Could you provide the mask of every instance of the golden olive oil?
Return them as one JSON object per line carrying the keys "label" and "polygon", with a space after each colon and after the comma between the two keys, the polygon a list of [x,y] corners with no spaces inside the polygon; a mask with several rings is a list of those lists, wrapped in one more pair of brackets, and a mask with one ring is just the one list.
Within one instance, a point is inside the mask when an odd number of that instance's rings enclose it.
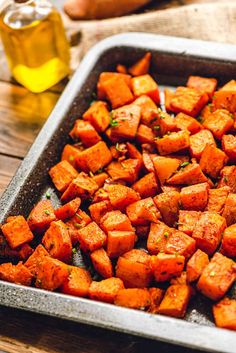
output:
{"label": "golden olive oil", "polygon": [[12,3],[3,10],[0,17],[0,30],[2,41],[4,46],[10,69],[14,78],[24,86],[33,92],[41,92],[56,84],[62,79],[69,74],[69,45],[66,38],[60,15],[47,1],[38,0],[32,1],[33,0],[22,3]]}

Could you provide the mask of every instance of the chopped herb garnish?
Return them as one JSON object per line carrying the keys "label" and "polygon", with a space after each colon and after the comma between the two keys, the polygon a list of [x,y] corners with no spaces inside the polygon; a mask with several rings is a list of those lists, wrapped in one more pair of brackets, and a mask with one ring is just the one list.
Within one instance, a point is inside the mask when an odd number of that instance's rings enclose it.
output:
{"label": "chopped herb garnish", "polygon": [[169,233],[168,232],[164,232],[164,234],[163,234],[165,238],[168,238],[169,237]]}
{"label": "chopped herb garnish", "polygon": [[115,127],[118,126],[118,121],[115,119],[114,118],[112,110],[110,113],[110,125],[111,127]]}
{"label": "chopped herb garnish", "polygon": [[115,147],[118,152],[123,152],[122,148],[120,148],[119,143],[116,143]]}
{"label": "chopped herb garnish", "polygon": [[81,228],[83,226],[81,224],[77,223],[76,223],[73,225],[77,228]]}
{"label": "chopped herb garnish", "polygon": [[69,161],[74,161],[74,156],[70,155],[69,157]]}
{"label": "chopped herb garnish", "polygon": [[215,271],[211,271],[210,274],[211,277],[214,277],[216,275]]}
{"label": "chopped herb garnish", "polygon": [[101,168],[97,170],[97,174],[101,174],[103,172],[103,168]]}
{"label": "chopped herb garnish", "polygon": [[95,102],[95,100],[91,100],[90,105],[91,107]]}
{"label": "chopped herb garnish", "polygon": [[47,215],[50,215],[50,211],[46,210],[43,212]]}
{"label": "chopped herb garnish", "polygon": [[153,141],[161,139],[161,137],[157,136],[153,139],[155,140]]}
{"label": "chopped herb garnish", "polygon": [[133,113],[131,112],[130,111],[130,116],[133,117]]}
{"label": "chopped herb garnish", "polygon": [[177,256],[180,254],[177,252],[175,252],[174,255]]}
{"label": "chopped herb garnish", "polygon": [[157,125],[152,128],[155,130],[160,130],[160,126],[158,125]]}
{"label": "chopped herb garnish", "polygon": [[94,177],[94,173],[93,175],[92,171],[89,171],[89,173],[90,177]]}
{"label": "chopped herb garnish", "polygon": [[83,220],[83,217],[77,213],[74,215],[81,220]]}
{"label": "chopped herb garnish", "polygon": [[184,162],[179,166],[182,168],[183,168],[190,164],[191,163],[186,161]]}
{"label": "chopped herb garnish", "polygon": [[156,241],[157,243],[161,241],[162,239],[160,236]]}
{"label": "chopped herb garnish", "polygon": [[224,176],[223,181],[227,183],[228,182],[228,178],[226,176],[225,178]]}
{"label": "chopped herb garnish", "polygon": [[129,119],[125,118],[122,118],[119,120],[123,121],[127,121]]}
{"label": "chopped herb garnish", "polygon": [[51,198],[51,195],[48,191],[46,194],[46,198],[49,199]]}
{"label": "chopped herb garnish", "polygon": [[72,251],[73,254],[76,254],[77,251],[76,248],[73,248]]}

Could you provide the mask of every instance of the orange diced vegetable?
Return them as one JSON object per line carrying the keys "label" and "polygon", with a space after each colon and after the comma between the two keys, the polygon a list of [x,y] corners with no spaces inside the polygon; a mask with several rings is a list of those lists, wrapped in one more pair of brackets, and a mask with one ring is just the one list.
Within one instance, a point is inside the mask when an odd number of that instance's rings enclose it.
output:
{"label": "orange diced vegetable", "polygon": [[118,292],[114,302],[115,305],[121,306],[134,309],[138,309],[143,310],[147,309],[150,305],[151,303],[150,294],[147,288],[129,288],[127,289],[122,289]]}
{"label": "orange diced vegetable", "polygon": [[201,168],[199,164],[195,163],[191,163],[185,164],[183,162],[183,167],[181,167],[179,171],[178,171],[170,178],[166,181],[170,184],[177,185],[183,185],[181,184],[189,185],[193,185],[202,183],[207,182],[207,178],[206,177],[203,173]]}
{"label": "orange diced vegetable", "polygon": [[136,136],[137,141],[142,144],[143,143],[153,143],[155,136],[151,128],[143,124],[140,124],[137,131]]}
{"label": "orange diced vegetable", "polygon": [[193,282],[197,280],[198,280],[204,269],[209,263],[209,260],[208,255],[199,249],[192,255],[192,256],[187,263],[186,272],[187,270],[187,278],[188,282]]}
{"label": "orange diced vegetable", "polygon": [[236,109],[236,93],[235,91],[231,91],[219,90],[221,91],[216,91],[214,94],[212,104],[213,102],[213,107],[216,109],[224,109],[228,110],[231,114],[235,113]]}
{"label": "orange diced vegetable", "polygon": [[127,74],[127,70],[126,66],[119,64],[116,66],[116,71],[119,73],[123,74]]}
{"label": "orange diced vegetable", "polygon": [[222,169],[220,173],[221,178],[218,184],[218,188],[225,186],[227,186],[229,187],[231,192],[234,193],[236,193],[236,166],[234,165],[230,166],[227,166]]}
{"label": "orange diced vegetable", "polygon": [[230,287],[234,282],[236,278],[235,262],[219,253],[215,253],[210,262],[205,268],[202,273],[197,285],[198,290],[202,292],[204,295],[213,300],[218,300],[222,298]]}
{"label": "orange diced vegetable", "polygon": [[209,98],[212,98],[213,95],[217,85],[217,80],[214,78],[208,78],[196,76],[190,76],[188,79],[187,83],[187,87],[194,88],[200,91],[202,91],[208,94]]}
{"label": "orange diced vegetable", "polygon": [[81,249],[84,251],[88,251],[92,252],[102,247],[106,244],[106,235],[102,230],[95,222],[91,222],[86,226],[78,231],[78,238],[80,245]]}
{"label": "orange diced vegetable", "polygon": [[156,207],[151,197],[144,199],[135,202],[131,204],[126,208],[126,212],[132,224],[133,225],[137,226],[138,225],[147,225],[151,223],[152,222],[157,223],[160,216],[160,213]]}
{"label": "orange diced vegetable", "polygon": [[133,76],[138,76],[147,74],[149,70],[151,58],[151,53],[149,52],[147,52],[144,56],[128,69],[128,72]]}
{"label": "orange diced vegetable", "polygon": [[109,185],[107,188],[108,196],[111,204],[114,208],[122,210],[125,210],[127,206],[141,199],[138,193],[134,190],[133,189],[123,185],[113,184],[115,185]]}
{"label": "orange diced vegetable", "polygon": [[89,207],[90,214],[93,220],[94,221],[98,224],[99,224],[101,219],[107,212],[112,211],[113,208],[109,200],[105,200],[91,205]]}
{"label": "orange diced vegetable", "polygon": [[158,312],[159,306],[163,298],[164,294],[164,290],[161,290],[163,289],[152,287],[154,288],[149,288],[150,299],[151,303],[149,308],[148,311],[149,312],[155,314],[159,313]]}
{"label": "orange diced vegetable", "polygon": [[111,162],[107,168],[107,172],[114,181],[126,182],[130,184],[134,183],[138,178],[139,173],[141,165],[140,160],[136,159],[128,159],[121,162],[115,161]]}
{"label": "orange diced vegetable", "polygon": [[71,261],[72,251],[72,245],[68,230],[66,229],[66,225],[61,221],[55,221],[50,224],[50,226],[44,235],[42,239],[42,242],[45,247],[48,251],[51,256],[66,263],[67,263]]}
{"label": "orange diced vegetable", "polygon": [[236,331],[236,300],[225,297],[218,303],[213,306],[213,313],[216,325],[217,326],[223,328],[232,330]]}
{"label": "orange diced vegetable", "polygon": [[180,194],[182,208],[186,210],[203,211],[206,207],[207,206],[208,198],[209,186],[207,182],[199,184],[197,184],[189,186],[182,188]]}
{"label": "orange diced vegetable", "polygon": [[203,212],[193,231],[192,236],[196,241],[196,246],[209,255],[212,255],[216,250],[221,240],[223,231],[226,227],[226,223],[225,218],[214,212],[207,212]]}
{"label": "orange diced vegetable", "polygon": [[74,199],[66,204],[55,210],[55,216],[58,218],[56,219],[64,220],[73,217],[78,210],[80,206],[81,202],[81,199],[77,197],[77,198]]}
{"label": "orange diced vegetable", "polygon": [[123,79],[123,80],[130,89],[131,87],[131,76],[126,74],[110,72],[102,72],[99,77],[99,79],[97,85],[97,94],[98,98],[103,100],[107,98],[105,90],[103,86],[104,83],[112,78],[116,78]]}
{"label": "orange diced vegetable", "polygon": [[105,102],[99,101],[95,101],[90,107],[83,115],[83,119],[88,120],[95,129],[99,132],[103,132],[106,130],[110,123],[110,114],[107,108],[107,104]]}
{"label": "orange diced vegetable", "polygon": [[80,297],[87,297],[88,295],[89,288],[92,281],[91,277],[88,271],[82,268],[77,267],[73,266],[68,266],[68,271],[69,275],[65,282],[62,285],[61,289],[62,293]]}
{"label": "orange diced vegetable", "polygon": [[97,282],[93,281],[89,289],[89,297],[94,300],[110,303],[114,303],[114,301],[117,295],[120,290],[124,289],[124,286],[122,280],[118,278],[113,277]]}
{"label": "orange diced vegetable", "polygon": [[62,193],[61,200],[63,201],[67,201],[72,200],[77,197],[82,197],[80,198],[85,199],[91,197],[95,192],[98,188],[98,186],[94,180],[86,174],[82,172],[78,174],[78,175],[70,184],[63,194]]}
{"label": "orange diced vegetable", "polygon": [[56,188],[61,192],[65,191],[65,190],[76,176],[78,175],[78,173],[70,163],[66,160],[63,160],[54,166],[49,170],[49,174]]}
{"label": "orange diced vegetable", "polygon": [[167,290],[161,303],[158,312],[159,314],[171,316],[179,318],[183,318],[185,315],[189,301],[191,297],[191,289],[188,285],[180,284],[175,284],[170,286]]}
{"label": "orange diced vegetable", "polygon": [[0,280],[4,280],[5,281],[23,285],[28,286],[31,284],[33,276],[32,274],[26,266],[21,263],[23,262],[19,262],[16,266],[11,263],[6,263],[0,264]]}
{"label": "orange diced vegetable", "polygon": [[151,173],[146,174],[145,176],[141,178],[132,185],[132,187],[140,196],[142,198],[152,197],[156,195],[159,191],[159,186],[154,173],[151,172]]}
{"label": "orange diced vegetable", "polygon": [[[111,261],[108,256],[107,252],[102,248],[101,248],[92,252],[90,255],[91,260],[94,267],[97,272],[104,278],[109,278],[113,276],[113,270]],[[108,236],[108,240],[109,242],[109,238]]]}
{"label": "orange diced vegetable", "polygon": [[145,251],[137,249],[133,249],[119,257],[116,268],[116,277],[122,279],[126,288],[144,288],[149,286],[151,282],[152,278],[152,273],[150,265],[150,261],[151,257]]}
{"label": "orange diced vegetable", "polygon": [[104,91],[106,97],[110,102],[112,106],[113,109],[120,107],[126,104],[131,103],[134,99],[133,95],[128,85],[122,77],[118,76],[115,76],[111,78],[102,83],[102,88]]}
{"label": "orange diced vegetable", "polygon": [[18,216],[13,218],[10,222],[4,224],[1,228],[2,232],[6,239],[9,245],[12,249],[15,249],[20,246],[26,243],[31,241],[34,237],[32,232],[31,231],[27,222],[23,216]]}
{"label": "orange diced vegetable", "polygon": [[168,254],[177,254],[182,255],[186,258],[188,258],[193,254],[196,249],[196,242],[194,239],[183,232],[176,230],[167,238],[167,241],[165,251]]}
{"label": "orange diced vegetable", "polygon": [[214,138],[212,134],[209,130],[202,130],[197,133],[191,136],[190,137],[190,153],[192,157],[197,158],[197,160],[199,160],[206,145],[216,146],[216,144]]}
{"label": "orange diced vegetable", "polygon": [[28,224],[31,230],[36,232],[41,233],[47,229],[52,221],[56,220],[55,213],[54,215],[54,210],[50,201],[51,200],[43,200],[39,202],[38,202],[35,206],[31,211],[28,217]]}
{"label": "orange diced vegetable", "polygon": [[157,222],[159,223],[152,223],[150,229],[150,231],[148,235],[147,244],[147,248],[149,252],[151,255],[155,255],[159,253],[160,252],[165,252],[167,240],[171,235],[173,230],[167,226],[167,225],[162,222]]}
{"label": "orange diced vegetable", "polygon": [[74,216],[67,221],[66,222],[66,226],[68,230],[71,240],[73,245],[77,243],[78,241],[78,231],[87,225],[92,221],[88,214],[80,209],[79,209]]}
{"label": "orange diced vegetable", "polygon": [[102,218],[100,224],[101,228],[107,233],[109,231],[132,231],[134,230],[129,219],[125,214],[121,213],[122,212],[118,210],[116,211],[112,211],[105,214]]}
{"label": "orange diced vegetable", "polygon": [[175,119],[176,125],[178,129],[183,130],[187,130],[192,134],[194,134],[200,131],[202,128],[201,124],[195,119],[194,118],[183,113],[178,113]]}
{"label": "orange diced vegetable", "polygon": [[31,256],[30,256],[24,264],[34,276],[36,275],[38,271],[38,267],[42,260],[45,256],[50,256],[46,249],[40,244],[39,244],[35,249]]}
{"label": "orange diced vegetable", "polygon": [[204,127],[212,132],[215,138],[221,140],[224,134],[230,130],[233,127],[234,123],[234,119],[231,113],[224,109],[218,109],[215,111],[208,117],[204,120],[203,125]]}
{"label": "orange diced vegetable", "polygon": [[178,226],[178,230],[179,230],[191,236],[195,227],[195,226],[199,219],[201,215],[201,212],[195,211],[190,211],[180,210],[179,213]]}
{"label": "orange diced vegetable", "polygon": [[94,128],[90,123],[90,122],[79,119],[79,120],[76,121],[74,126],[72,130],[70,131],[70,135],[75,141],[79,139],[83,144],[84,146],[88,147],[92,146],[102,140],[101,139],[101,138],[97,132]]}
{"label": "orange diced vegetable", "polygon": [[216,189],[209,189],[209,195],[208,202],[206,210],[209,211],[218,212],[216,213],[222,214],[225,204],[226,200],[230,190],[230,188],[226,186],[223,186],[223,187]]}
{"label": "orange diced vegetable", "polygon": [[225,229],[224,234],[223,232],[222,245],[221,252],[228,257],[236,257],[236,224],[233,224]]}
{"label": "orange diced vegetable", "polygon": [[154,201],[157,207],[161,214],[163,221],[169,226],[173,226],[178,219],[180,196],[179,192],[175,191],[168,191],[170,192],[165,192],[158,195],[154,197]]}
{"label": "orange diced vegetable", "polygon": [[142,75],[131,79],[132,89],[135,96],[135,97],[139,97],[143,95],[146,95],[150,97],[155,103],[159,104],[160,100],[160,95],[158,85],[150,75],[146,74],[147,75]]}
{"label": "orange diced vegetable", "polygon": [[133,249],[134,247],[136,237],[134,231],[108,231],[107,244],[107,253],[110,258],[116,258]]}
{"label": "orange diced vegetable", "polygon": [[236,162],[236,137],[230,134],[231,135],[223,135],[222,140],[222,148],[223,150],[229,158],[231,162]]}
{"label": "orange diced vegetable", "polygon": [[76,158],[81,152],[81,150],[80,149],[69,144],[66,144],[64,148],[62,153],[61,158],[62,161],[66,161],[70,164],[75,168],[77,168],[76,162]]}
{"label": "orange diced vegetable", "polygon": [[161,185],[162,185],[176,172],[180,165],[181,164],[181,160],[177,158],[165,156],[157,156],[153,158],[153,163],[155,171],[156,174],[159,180]]}
{"label": "orange diced vegetable", "polygon": [[165,108],[167,112],[172,112],[171,103],[171,101],[174,95],[174,91],[173,93],[172,91],[168,89],[164,89],[165,104]]}
{"label": "orange diced vegetable", "polygon": [[155,142],[158,150],[161,155],[165,155],[177,152],[185,149],[189,147],[190,142],[189,141],[189,132],[187,131],[180,131],[178,132],[173,132],[168,135],[166,135],[159,139],[155,139]]}
{"label": "orange diced vegetable", "polygon": [[141,123],[148,126],[152,126],[152,124],[156,121],[158,112],[158,109],[156,105],[152,99],[148,96],[147,95],[143,95],[141,96],[135,100],[133,104],[134,104],[140,107],[141,111]]}
{"label": "orange diced vegetable", "polygon": [[184,256],[177,254],[168,254],[160,253],[155,256],[151,256],[151,264],[154,277],[157,282],[162,282],[167,281],[174,277],[179,276],[183,270],[184,266],[185,260]]}

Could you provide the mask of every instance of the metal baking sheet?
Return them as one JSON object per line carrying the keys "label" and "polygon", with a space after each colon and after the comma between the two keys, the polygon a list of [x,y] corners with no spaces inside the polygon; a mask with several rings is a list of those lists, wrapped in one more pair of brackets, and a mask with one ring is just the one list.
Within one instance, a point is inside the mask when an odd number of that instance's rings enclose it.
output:
{"label": "metal baking sheet", "polygon": [[[151,72],[161,87],[174,87],[186,82],[187,77],[191,74],[217,78],[220,84],[236,77],[236,46],[216,43],[141,33],[128,33],[114,36],[104,40],[91,49],[82,62],[55,107],[0,201],[0,224],[9,215],[22,214],[26,216],[35,203],[44,197],[45,193],[50,190],[52,194],[52,201],[56,207],[60,202],[57,193],[55,192],[48,176],[48,170],[59,160],[62,149],[69,140],[68,134],[74,123],[88,107],[93,98],[99,74],[103,71],[114,70],[117,63],[129,65],[137,60],[147,51],[152,51]],[[236,353],[236,333],[226,330],[215,328],[212,319],[210,300],[203,298],[200,294],[194,297],[188,310],[185,320],[181,320],[128,309],[94,301],[22,286],[0,281],[0,304],[6,306],[13,307],[114,330],[197,349],[204,351],[223,353]],[[236,298],[236,285],[231,291],[231,296]]]}

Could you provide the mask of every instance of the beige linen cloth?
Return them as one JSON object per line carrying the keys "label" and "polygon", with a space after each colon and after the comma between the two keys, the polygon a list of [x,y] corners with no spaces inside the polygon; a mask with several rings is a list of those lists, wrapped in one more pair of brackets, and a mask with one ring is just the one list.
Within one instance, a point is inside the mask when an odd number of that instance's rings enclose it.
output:
{"label": "beige linen cloth", "polygon": [[[88,49],[99,41],[109,36],[119,33],[136,31],[178,36],[188,38],[207,40],[228,43],[236,44],[236,0],[226,1],[222,0],[211,3],[203,2],[199,4],[195,4],[162,10],[158,10],[151,12],[111,19],[95,21],[80,21],[74,22],[69,20],[64,16],[65,25],[75,37],[80,32],[79,57],[77,53],[77,60],[73,54],[74,59],[73,66],[77,64],[79,59]],[[76,49],[78,51],[78,45]]]}

